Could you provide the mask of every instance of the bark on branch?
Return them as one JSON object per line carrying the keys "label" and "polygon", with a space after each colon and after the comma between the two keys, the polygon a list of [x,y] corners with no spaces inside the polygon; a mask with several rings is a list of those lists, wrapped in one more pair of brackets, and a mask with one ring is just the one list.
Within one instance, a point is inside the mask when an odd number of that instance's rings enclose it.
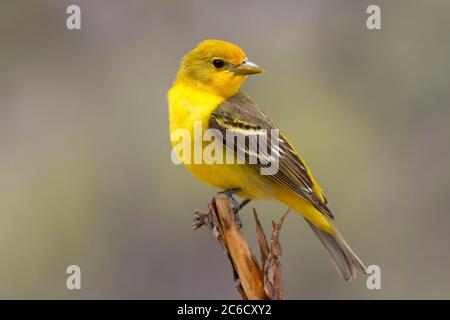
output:
{"label": "bark on branch", "polygon": [[194,211],[194,218],[193,229],[197,229],[204,225],[206,225],[212,229],[214,235],[218,240],[229,260],[233,269],[234,279],[238,281],[237,289],[243,299],[257,300],[266,299],[282,299],[284,295],[284,289],[281,271],[281,258],[282,252],[279,240],[279,234],[285,218],[288,212],[282,217],[279,223],[272,221],[272,229],[270,246],[268,245],[266,236],[262,227],[255,209],[253,210],[255,219],[262,264],[260,265],[255,255],[250,248],[242,233],[241,228],[237,222],[228,198],[225,194],[217,194],[208,204],[208,212]]}

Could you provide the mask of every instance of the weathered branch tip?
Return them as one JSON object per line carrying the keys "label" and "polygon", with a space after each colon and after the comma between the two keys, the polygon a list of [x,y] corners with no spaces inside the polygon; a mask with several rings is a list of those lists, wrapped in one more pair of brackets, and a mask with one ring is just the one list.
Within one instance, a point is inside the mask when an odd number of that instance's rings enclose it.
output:
{"label": "weathered branch tip", "polygon": [[279,240],[279,234],[289,210],[284,214],[279,223],[272,221],[272,229],[270,247],[268,244],[267,239],[255,209],[253,209],[261,257],[261,266],[258,262],[245,239],[242,233],[241,227],[236,219],[233,211],[227,196],[219,193],[208,203],[208,212],[203,212],[198,210],[194,211],[194,221],[191,227],[195,230],[205,225],[209,227],[219,242],[230,262],[233,270],[234,279],[238,281],[237,290],[243,299],[259,300],[264,299],[283,299],[284,293],[284,288],[281,270],[281,258],[282,252]]}

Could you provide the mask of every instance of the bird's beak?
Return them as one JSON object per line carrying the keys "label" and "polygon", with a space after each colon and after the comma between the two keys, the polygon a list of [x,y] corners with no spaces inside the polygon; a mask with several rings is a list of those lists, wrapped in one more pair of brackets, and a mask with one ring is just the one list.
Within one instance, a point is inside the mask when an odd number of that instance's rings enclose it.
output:
{"label": "bird's beak", "polygon": [[254,63],[250,62],[251,61],[244,60],[244,62],[238,66],[236,67],[235,72],[238,75],[248,75],[260,73],[265,71],[265,70]]}

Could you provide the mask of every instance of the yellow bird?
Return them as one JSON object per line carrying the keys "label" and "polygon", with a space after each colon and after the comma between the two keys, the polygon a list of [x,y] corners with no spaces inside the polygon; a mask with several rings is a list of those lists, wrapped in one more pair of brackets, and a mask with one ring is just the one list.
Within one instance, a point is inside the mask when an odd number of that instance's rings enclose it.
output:
{"label": "yellow bird", "polygon": [[[173,85],[168,92],[168,98],[171,140],[173,147],[179,142],[179,138],[175,133],[179,130],[188,131],[193,138],[195,123],[200,123],[202,130],[215,129],[223,134],[223,148],[233,148],[232,152],[241,151],[248,157],[250,152],[258,152],[247,145],[238,144],[234,139],[230,144],[226,137],[227,132],[248,137],[260,134],[264,130],[279,129],[262,111],[256,103],[239,90],[248,75],[264,72],[262,68],[249,61],[242,49],[231,43],[219,40],[205,40],[184,57]],[[198,179],[223,190],[232,198],[233,193],[245,199],[237,208],[254,199],[268,199],[280,201],[303,216],[326,248],[343,278],[348,281],[355,277],[357,270],[366,273],[366,267],[351,249],[332,223],[334,217],[327,205],[327,201],[312,174],[285,135],[279,131],[278,145],[272,144],[268,148],[277,148],[273,152],[279,155],[278,170],[271,175],[262,175],[260,170],[263,165],[259,162],[255,164],[246,163],[242,164],[195,163],[191,161],[185,161],[184,165]],[[206,147],[202,142],[201,147]]]}

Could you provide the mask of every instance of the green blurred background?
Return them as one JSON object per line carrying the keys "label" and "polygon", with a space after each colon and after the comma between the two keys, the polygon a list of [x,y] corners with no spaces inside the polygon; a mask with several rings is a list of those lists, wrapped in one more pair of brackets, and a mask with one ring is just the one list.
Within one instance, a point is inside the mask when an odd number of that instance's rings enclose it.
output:
{"label": "green blurred background", "polygon": [[[336,215],[340,230],[367,265],[378,264],[382,272],[382,290],[368,290],[363,276],[347,285],[338,275],[321,244],[299,216],[291,213],[281,234],[284,251],[283,264],[287,298],[450,298],[450,150],[449,146],[450,130],[450,1],[259,1],[123,1],[101,0],[79,1],[0,1],[0,298],[237,298],[229,264],[208,230],[191,231],[192,209],[203,208],[215,190],[194,180],[186,170],[170,161],[166,92],[176,74],[180,58],[204,38],[217,38],[235,43],[268,72],[250,78],[243,88],[285,130],[318,178]],[[245,234],[255,249],[256,243],[251,207],[257,207],[266,228],[286,210],[282,205],[259,201],[241,212]],[[367,5],[379,4],[382,11],[382,31],[369,31],[365,26]],[[65,286],[67,265],[78,264],[82,271],[82,290],[68,291]],[[71,4],[81,5],[82,31],[66,30],[66,7]]]}

